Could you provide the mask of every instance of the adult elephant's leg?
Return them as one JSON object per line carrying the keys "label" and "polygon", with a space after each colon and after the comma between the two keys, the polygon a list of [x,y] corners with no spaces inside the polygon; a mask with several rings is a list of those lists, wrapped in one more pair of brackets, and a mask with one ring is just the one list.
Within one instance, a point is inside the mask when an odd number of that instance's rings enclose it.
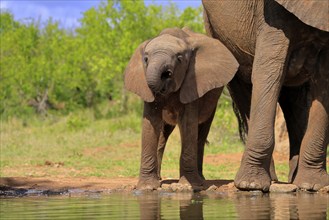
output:
{"label": "adult elephant's leg", "polygon": [[288,132],[290,149],[289,156],[289,169],[288,182],[291,183],[295,177],[297,170],[298,163],[301,143],[304,136],[306,130],[309,110],[310,103],[309,98],[309,85],[310,84],[306,83],[301,86],[297,87],[283,87],[280,95],[279,102],[284,115]]}
{"label": "adult elephant's leg", "polygon": [[[238,78],[238,75],[235,75],[235,76],[231,81],[228,86],[229,91],[234,103],[233,108],[238,119],[239,125],[239,131],[241,140],[245,143],[246,138],[245,137],[245,136],[248,132],[248,121],[250,117],[251,96],[252,92],[252,88],[251,84],[246,83],[242,80]],[[278,181],[277,174],[276,176],[274,161],[272,157],[270,167],[270,176],[272,181]]]}
{"label": "adult elephant's leg", "polygon": [[274,145],[274,127],[276,107],[283,79],[284,66],[288,51],[289,43],[283,32],[279,29],[273,28],[265,25],[257,39],[252,74],[252,82],[253,84],[249,127],[248,136],[246,147],[239,170],[235,178],[235,184],[237,188],[244,190],[257,190],[268,191],[271,182],[270,173],[270,166]]}
{"label": "adult elephant's leg", "polygon": [[328,74],[329,66],[329,50],[324,50],[319,53],[319,60],[316,72],[311,81],[311,88],[312,98],[313,98],[309,114],[307,129],[301,145],[300,156],[296,178],[293,182],[295,184],[301,188],[308,190],[314,190],[316,191],[325,186],[329,185],[329,177],[326,171],[326,159],[327,149],[329,142],[329,72]]}
{"label": "adult elephant's leg", "polygon": [[164,123],[163,125],[163,129],[162,129],[160,134],[158,147],[157,152],[158,169],[157,174],[158,172],[158,178],[161,179],[161,167],[163,155],[166,145],[168,139],[173,130],[174,130],[175,126],[174,126],[167,124]]}
{"label": "adult elephant's leg", "polygon": [[158,169],[157,165],[157,150],[160,133],[161,127],[162,127],[161,112],[157,106],[155,106],[155,103],[150,103],[144,102],[143,124],[142,135],[142,147],[141,156],[140,173],[139,180],[137,186],[138,189],[157,189],[160,185],[157,173]]}
{"label": "adult elephant's leg", "polygon": [[209,119],[203,123],[199,125],[198,130],[198,146],[197,159],[198,169],[198,173],[201,178],[205,180],[205,178],[203,174],[203,164],[204,150],[205,144],[207,140],[207,136],[208,136],[211,125],[212,122],[216,111],[216,109],[215,108]]}
{"label": "adult elephant's leg", "polygon": [[197,152],[198,130],[198,100],[193,102],[185,105],[184,113],[181,117],[179,121],[179,125],[181,136],[182,147],[180,161],[180,178],[185,177],[193,187],[202,186],[203,182],[202,178],[198,175],[197,160]]}

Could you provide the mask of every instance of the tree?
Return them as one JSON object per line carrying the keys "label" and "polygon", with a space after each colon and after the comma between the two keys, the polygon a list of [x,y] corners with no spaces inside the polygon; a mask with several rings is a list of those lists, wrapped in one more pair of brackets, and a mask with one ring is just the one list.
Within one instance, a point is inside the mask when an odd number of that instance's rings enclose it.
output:
{"label": "tree", "polygon": [[64,103],[66,112],[79,108],[94,107],[108,98],[120,101],[125,110],[126,96],[123,89],[123,72],[132,54],[140,43],[157,35],[165,28],[188,26],[195,31],[203,32],[201,8],[186,8],[182,13],[174,3],[166,7],[158,5],[150,5],[146,7],[143,1],[128,1],[110,0],[106,2],[101,2],[99,6],[88,10],[83,15],[79,27],[71,31],[60,28],[58,23],[50,18],[44,23],[33,20],[23,23],[15,21],[13,15],[8,12],[1,12],[0,38],[1,42],[0,79],[0,97],[1,101],[0,114],[6,117],[11,115],[30,114],[32,105],[40,113],[45,113],[48,108],[58,109],[59,104]]}

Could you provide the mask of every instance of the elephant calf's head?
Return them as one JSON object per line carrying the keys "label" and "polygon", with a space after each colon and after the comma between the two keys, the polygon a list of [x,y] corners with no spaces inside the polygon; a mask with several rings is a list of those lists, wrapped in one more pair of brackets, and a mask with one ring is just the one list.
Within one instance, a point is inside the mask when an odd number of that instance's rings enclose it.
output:
{"label": "elephant calf's head", "polygon": [[142,53],[143,60],[145,72],[145,76],[146,80],[148,86],[154,94],[160,94],[165,95],[170,93],[175,92],[179,89],[183,81],[188,68],[189,60],[191,56],[192,50],[184,40],[173,36],[168,34],[164,34],[155,38],[147,43]]}
{"label": "elephant calf's head", "polygon": [[153,102],[156,95],[166,96],[174,92],[179,91],[180,99],[181,103],[188,103],[202,96],[207,92],[212,89],[224,86],[232,79],[238,68],[238,63],[230,52],[217,40],[208,37],[204,35],[195,33],[187,29],[171,28],[163,30],[158,37],[144,42],[139,46],[133,55],[125,71],[125,87],[129,90],[141,96],[144,101],[149,102]]}

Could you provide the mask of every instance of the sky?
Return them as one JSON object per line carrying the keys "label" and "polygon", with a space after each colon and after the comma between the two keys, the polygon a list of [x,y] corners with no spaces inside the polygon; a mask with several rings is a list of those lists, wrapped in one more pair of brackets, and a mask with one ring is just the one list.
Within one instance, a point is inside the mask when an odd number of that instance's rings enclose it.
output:
{"label": "sky", "polygon": [[[73,28],[79,26],[78,20],[82,17],[82,13],[92,7],[97,7],[102,0],[0,0],[0,10],[7,10],[13,13],[15,19],[23,22],[32,19],[41,19],[41,21],[45,21],[51,17],[55,20],[60,22],[60,25],[66,28]],[[179,8],[184,9],[189,6],[193,7],[197,7],[201,5],[201,0],[170,0],[175,3]],[[165,5],[171,1],[162,0],[145,0],[145,4],[148,5],[153,3],[158,4]]]}

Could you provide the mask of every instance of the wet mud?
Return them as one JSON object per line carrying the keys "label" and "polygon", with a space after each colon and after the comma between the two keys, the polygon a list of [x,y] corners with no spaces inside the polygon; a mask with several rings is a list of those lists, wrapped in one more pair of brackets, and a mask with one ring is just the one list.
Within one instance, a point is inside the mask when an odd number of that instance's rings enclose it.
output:
{"label": "wet mud", "polygon": [[[0,197],[17,197],[40,196],[51,196],[93,194],[129,193],[140,194],[147,191],[136,190],[137,178],[115,178],[111,179],[91,178],[65,178],[64,180],[58,179],[36,178],[21,177],[13,178],[7,177],[9,178],[0,178]],[[264,194],[260,191],[246,192],[238,190],[234,185],[233,180],[206,180],[202,188],[193,188],[187,183],[179,183],[178,180],[171,179],[161,181],[161,187],[152,192],[165,193],[198,193],[202,195],[219,194],[225,194],[230,195],[240,193],[253,193]],[[291,193],[300,191],[295,185],[283,183],[273,183],[270,189],[270,193]],[[329,194],[329,186],[316,193]]]}

